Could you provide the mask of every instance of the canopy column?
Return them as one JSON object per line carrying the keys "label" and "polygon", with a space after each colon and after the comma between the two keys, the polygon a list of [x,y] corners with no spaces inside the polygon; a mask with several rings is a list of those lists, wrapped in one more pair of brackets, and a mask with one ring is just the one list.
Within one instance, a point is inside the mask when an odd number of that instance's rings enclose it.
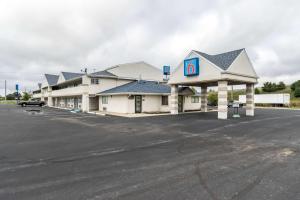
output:
{"label": "canopy column", "polygon": [[246,84],[246,116],[254,116],[254,110],[255,106],[254,101],[254,84]]}
{"label": "canopy column", "polygon": [[178,114],[178,85],[171,85],[171,103],[170,108],[171,114],[175,114],[174,115]]}
{"label": "canopy column", "polygon": [[228,115],[228,102],[227,98],[228,94],[228,90],[227,85],[228,87],[228,82],[226,81],[218,81],[218,119],[227,119]]}
{"label": "canopy column", "polygon": [[207,110],[207,102],[208,104],[207,95],[208,97],[207,92],[207,86],[201,86],[201,111],[206,112],[207,112],[208,108]]}

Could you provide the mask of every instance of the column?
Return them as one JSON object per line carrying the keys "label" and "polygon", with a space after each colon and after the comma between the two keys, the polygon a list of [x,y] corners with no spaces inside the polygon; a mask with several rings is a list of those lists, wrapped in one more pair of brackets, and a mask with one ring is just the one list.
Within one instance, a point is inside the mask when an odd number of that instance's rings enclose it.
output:
{"label": "column", "polygon": [[254,110],[255,106],[254,101],[254,84],[246,84],[246,116],[254,116]]}
{"label": "column", "polygon": [[228,91],[227,85],[228,85],[227,81],[218,81],[218,119],[227,119],[228,115],[228,110],[227,89]]}
{"label": "column", "polygon": [[48,106],[51,107],[53,106],[53,98],[52,97],[48,97]]}
{"label": "column", "polygon": [[207,112],[208,108],[207,110],[207,102],[208,104],[207,95],[208,97],[207,92],[207,86],[201,86],[201,111],[206,112]]}
{"label": "column", "polygon": [[84,93],[82,96],[82,112],[89,112],[89,97],[88,93]]}
{"label": "column", "polygon": [[178,114],[178,85],[171,85],[171,101],[170,108],[171,114],[175,114],[174,115]]}
{"label": "column", "polygon": [[49,86],[48,89],[48,106],[51,107],[53,106],[53,102],[52,91],[52,87]]}

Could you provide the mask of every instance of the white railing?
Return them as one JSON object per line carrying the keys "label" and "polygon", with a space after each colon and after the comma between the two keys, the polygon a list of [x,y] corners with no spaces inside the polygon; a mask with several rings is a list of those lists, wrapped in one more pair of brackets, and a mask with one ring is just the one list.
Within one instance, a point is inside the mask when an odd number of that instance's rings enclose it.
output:
{"label": "white railing", "polygon": [[74,87],[66,88],[58,90],[54,90],[51,92],[51,96],[53,97],[66,96],[70,96],[81,95],[85,92],[87,92],[87,87],[85,86],[76,86],[78,87]]}
{"label": "white railing", "polygon": [[41,98],[42,96],[42,94],[40,93],[35,93],[37,94],[33,94],[32,97],[35,98]]}

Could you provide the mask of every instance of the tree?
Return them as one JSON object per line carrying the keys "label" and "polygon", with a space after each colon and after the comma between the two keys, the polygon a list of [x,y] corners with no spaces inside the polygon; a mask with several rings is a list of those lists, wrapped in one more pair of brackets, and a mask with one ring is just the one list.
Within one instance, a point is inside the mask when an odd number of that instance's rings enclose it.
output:
{"label": "tree", "polygon": [[277,86],[276,83],[269,82],[265,82],[262,88],[263,91],[266,92],[272,92],[276,91]]}
{"label": "tree", "polygon": [[274,83],[270,82],[265,82],[262,88],[263,91],[266,92],[274,92],[280,90],[282,90],[286,88],[286,84],[285,86],[284,82],[280,81],[282,82],[279,82],[279,84]]}
{"label": "tree", "polygon": [[218,96],[217,92],[210,92],[208,96],[208,103],[212,106],[216,106],[218,103]]}
{"label": "tree", "polygon": [[27,101],[31,98],[31,95],[26,92],[24,92],[22,98],[22,100]]}
{"label": "tree", "polygon": [[294,90],[298,87],[300,87],[300,80],[297,81],[291,84],[291,90],[294,91],[296,91]]}
{"label": "tree", "polygon": [[7,100],[15,100],[18,96],[20,99],[21,95],[19,92],[17,95],[17,92],[13,92],[15,93],[9,94],[5,97],[7,97]]}
{"label": "tree", "polygon": [[261,92],[259,88],[255,88],[255,94],[260,94]]}
{"label": "tree", "polygon": [[284,82],[280,81],[278,85],[277,86],[277,90],[284,90],[286,88],[286,84],[285,86]]}
{"label": "tree", "polygon": [[295,98],[296,97],[300,97],[300,87],[296,87],[294,93]]}

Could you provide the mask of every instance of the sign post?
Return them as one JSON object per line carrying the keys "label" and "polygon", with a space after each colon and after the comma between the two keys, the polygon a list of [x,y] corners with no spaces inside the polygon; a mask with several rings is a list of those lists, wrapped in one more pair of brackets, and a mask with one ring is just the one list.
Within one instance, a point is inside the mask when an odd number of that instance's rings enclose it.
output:
{"label": "sign post", "polygon": [[239,103],[235,102],[234,102],[232,106],[234,110],[233,117],[235,118],[239,118],[240,117],[239,112],[239,107],[240,107]]}
{"label": "sign post", "polygon": [[165,75],[165,79],[168,80],[168,76],[170,75],[170,66],[163,66],[163,74]]}
{"label": "sign post", "polygon": [[17,102],[19,101],[19,86],[20,85],[16,84],[16,90]]}

